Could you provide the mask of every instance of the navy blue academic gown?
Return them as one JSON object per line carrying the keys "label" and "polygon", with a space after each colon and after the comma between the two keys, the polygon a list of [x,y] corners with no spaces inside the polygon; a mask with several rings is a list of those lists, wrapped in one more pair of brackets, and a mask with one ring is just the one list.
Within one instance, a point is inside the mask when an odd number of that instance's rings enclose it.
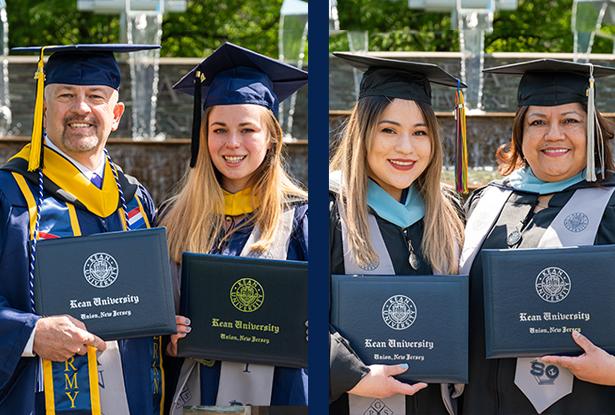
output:
{"label": "navy blue academic gown", "polygon": [[[271,405],[307,405],[308,399],[308,378],[307,369],[275,367],[271,400]],[[308,261],[308,231],[307,204],[296,205],[291,236],[287,253],[287,260]],[[211,366],[201,365],[201,405],[215,405],[219,384],[221,362],[217,361]],[[252,225],[236,231],[227,243],[222,248],[211,253],[216,254],[234,256],[239,256],[243,249],[253,229]]]}
{"label": "navy blue academic gown", "polygon": [[[21,415],[44,414],[44,393],[36,393],[36,387],[39,362],[38,357],[20,357],[37,320],[41,317],[30,312],[28,260],[29,220],[27,203],[11,172],[17,170],[23,171],[25,160],[14,160],[0,169],[0,414]],[[119,341],[127,397],[131,413],[148,415],[160,412],[154,406],[154,389],[162,385],[153,385],[151,369],[154,347],[152,338]],[[116,212],[105,218],[101,218],[86,210],[82,204],[74,203],[82,235],[122,230],[121,220]],[[127,201],[128,211],[136,203],[135,194],[141,194],[139,198],[150,224],[154,221],[154,207],[151,198],[143,186],[132,179],[129,181],[120,171],[120,181]],[[57,192],[58,187],[45,178],[44,201],[61,206],[64,202]],[[38,193],[36,175],[25,174],[26,180],[34,195]],[[58,237],[73,235],[64,233],[59,219],[57,228],[45,229]],[[143,227],[145,221],[141,220],[135,227]],[[54,220],[48,216],[48,223],[53,224]],[[48,215],[44,207],[42,216]]]}

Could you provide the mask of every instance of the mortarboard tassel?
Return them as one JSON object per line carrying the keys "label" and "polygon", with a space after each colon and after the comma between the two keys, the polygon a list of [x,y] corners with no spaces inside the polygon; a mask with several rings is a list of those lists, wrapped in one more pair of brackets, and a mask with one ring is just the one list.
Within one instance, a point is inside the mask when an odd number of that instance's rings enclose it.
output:
{"label": "mortarboard tassel", "polygon": [[193,168],[196,164],[199,150],[200,142],[201,112],[202,114],[201,89],[201,84],[204,79],[204,76],[200,70],[195,71],[194,88],[194,95],[193,118],[192,130],[191,147],[191,154],[190,167]]}
{"label": "mortarboard tassel", "polygon": [[44,92],[45,73],[44,72],[44,46],[40,51],[37,70],[34,77],[37,81],[35,103],[34,118],[32,132],[30,153],[28,163],[28,171],[34,171],[42,166],[42,132],[43,128]]}
{"label": "mortarboard tassel", "polygon": [[466,127],[466,122],[465,103],[463,94],[459,80],[455,96],[455,117],[456,125],[455,168],[456,190],[459,193],[468,193],[468,157],[467,150]]}
{"label": "mortarboard tassel", "polygon": [[600,130],[598,127],[598,133],[596,137],[597,117],[595,106],[595,80],[593,75],[594,65],[590,63],[590,69],[589,86],[587,92],[588,99],[587,108],[587,142],[586,175],[586,181],[591,182],[597,181],[595,161],[595,151],[597,146],[601,166],[600,167],[600,172],[603,179],[605,177],[604,148],[604,141]]}

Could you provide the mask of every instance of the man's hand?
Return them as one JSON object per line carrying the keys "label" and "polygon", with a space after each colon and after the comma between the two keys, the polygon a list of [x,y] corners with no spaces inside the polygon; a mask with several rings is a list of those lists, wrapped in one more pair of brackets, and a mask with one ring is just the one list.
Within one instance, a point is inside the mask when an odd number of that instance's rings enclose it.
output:
{"label": "man's hand", "polygon": [[83,355],[87,354],[87,347],[92,346],[101,351],[106,350],[106,345],[104,341],[93,334],[88,332],[84,323],[68,315],[61,315],[41,318],[37,322],[33,345],[33,352],[41,358],[59,362],[64,361],[76,354]]}
{"label": "man's hand", "polygon": [[569,369],[575,376],[581,380],[597,384],[615,386],[615,356],[611,355],[604,350],[594,344],[587,338],[578,332],[573,330],[572,335],[575,342],[583,349],[585,353],[577,357],[563,356],[545,356],[539,359],[546,363],[555,364]]}
{"label": "man's hand", "polygon": [[190,324],[191,324],[189,319],[185,317],[180,315],[176,315],[176,331],[178,332],[170,337],[170,341],[167,346],[167,354],[171,356],[177,356],[177,344],[178,340],[185,337],[191,330]]}
{"label": "man's hand", "polygon": [[397,394],[409,395],[413,395],[428,385],[425,383],[417,383],[412,385],[401,382],[392,376],[399,375],[408,369],[408,364],[401,364],[399,365],[373,365],[369,366],[370,372],[363,377],[348,393],[360,396],[372,398],[387,398]]}

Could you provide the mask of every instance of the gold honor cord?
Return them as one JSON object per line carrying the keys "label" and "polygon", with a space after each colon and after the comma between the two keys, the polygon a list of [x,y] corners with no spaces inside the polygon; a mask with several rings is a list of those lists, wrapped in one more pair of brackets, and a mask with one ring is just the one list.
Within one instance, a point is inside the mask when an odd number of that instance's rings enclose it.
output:
{"label": "gold honor cord", "polygon": [[458,87],[455,95],[455,109],[456,131],[456,145],[455,170],[456,188],[457,192],[466,194],[468,191],[468,156],[467,147],[466,122],[465,101],[461,88]]}
{"label": "gold honor cord", "polygon": [[37,81],[35,106],[34,113],[34,117],[31,140],[31,149],[28,160],[28,171],[35,171],[41,166],[42,144],[43,114],[44,106],[44,84],[45,80],[44,65],[44,53],[45,47],[41,47],[37,70],[34,77]]}

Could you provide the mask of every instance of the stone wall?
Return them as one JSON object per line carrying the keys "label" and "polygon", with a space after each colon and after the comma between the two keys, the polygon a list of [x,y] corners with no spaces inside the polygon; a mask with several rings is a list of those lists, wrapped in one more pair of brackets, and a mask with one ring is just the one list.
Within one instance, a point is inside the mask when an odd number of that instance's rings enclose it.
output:
{"label": "stone wall", "polygon": [[[517,87],[520,76],[484,74],[483,102],[484,110],[488,112],[514,112],[517,104]],[[349,110],[355,101],[353,74],[352,67],[342,60],[331,55],[329,63],[329,97],[331,110]],[[422,53],[418,52],[389,54],[382,52],[376,56],[419,62],[433,63],[438,65],[454,76],[460,76],[460,57],[455,53]],[[543,58],[549,58],[565,60],[572,60],[572,54],[540,54],[536,53],[528,54],[500,53],[492,55],[486,55],[484,61],[484,68]],[[615,112],[615,76],[597,79],[596,105],[600,112]],[[432,102],[435,111],[452,111],[454,104],[454,92],[452,88],[435,85],[432,88]],[[615,54],[613,55],[595,55],[591,63],[608,66],[615,67]]]}
{"label": "stone wall", "polygon": [[[172,89],[173,84],[192,68],[200,60],[167,58],[161,60],[159,76],[159,92],[157,104],[157,133],[162,133],[168,138],[186,138],[190,136],[192,121],[192,98],[184,93],[178,93]],[[35,91],[35,83],[33,76],[36,69],[36,60],[28,57],[10,57],[9,62],[9,88],[13,121],[8,136],[28,136],[31,132]],[[126,104],[126,111],[121,121],[119,130],[115,133],[113,137],[131,137],[131,96],[130,73],[128,64],[120,62],[122,77],[120,93],[120,100]],[[307,139],[307,86],[298,92],[293,131],[293,136],[299,139]]]}

